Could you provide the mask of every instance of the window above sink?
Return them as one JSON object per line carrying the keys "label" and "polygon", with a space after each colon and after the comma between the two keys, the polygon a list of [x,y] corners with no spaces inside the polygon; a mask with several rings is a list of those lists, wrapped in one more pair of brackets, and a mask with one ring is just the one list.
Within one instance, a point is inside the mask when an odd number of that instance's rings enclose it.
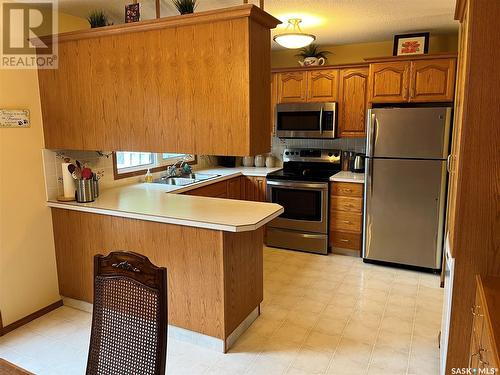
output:
{"label": "window above sink", "polygon": [[188,164],[196,164],[197,159],[196,156],[187,154],[171,153],[131,152],[127,151],[117,151],[113,153],[113,160],[114,180],[118,179],[141,175],[145,174],[149,168],[151,172],[157,172],[165,170],[169,166],[174,164],[180,160],[187,157]]}

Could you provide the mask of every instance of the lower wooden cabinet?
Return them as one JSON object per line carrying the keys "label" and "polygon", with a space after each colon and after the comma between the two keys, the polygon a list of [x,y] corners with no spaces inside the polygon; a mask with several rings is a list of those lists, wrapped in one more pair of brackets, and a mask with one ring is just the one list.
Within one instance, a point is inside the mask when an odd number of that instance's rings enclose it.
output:
{"label": "lower wooden cabinet", "polygon": [[211,184],[185,192],[184,194],[189,195],[222,198],[235,199],[266,202],[266,178],[264,177],[238,176],[227,180]]}
{"label": "lower wooden cabinet", "polygon": [[362,241],[362,230],[363,184],[356,183],[332,182],[330,188],[330,221],[329,244],[334,252],[340,250],[355,251],[356,255],[360,254]]}
{"label": "lower wooden cabinet", "polygon": [[473,327],[471,336],[470,347],[469,368],[478,369],[477,373],[492,374],[498,373],[500,365],[499,351],[500,341],[500,277],[484,277],[476,276],[476,292],[475,303],[471,310],[473,322]]}

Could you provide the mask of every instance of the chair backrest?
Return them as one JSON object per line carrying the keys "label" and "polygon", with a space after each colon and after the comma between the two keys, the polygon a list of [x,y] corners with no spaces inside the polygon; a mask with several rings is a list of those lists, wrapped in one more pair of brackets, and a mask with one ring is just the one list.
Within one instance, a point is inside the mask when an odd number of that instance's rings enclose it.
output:
{"label": "chair backrest", "polygon": [[147,257],[131,252],[111,252],[108,256],[98,255],[94,256],[94,300],[92,326],[86,374],[155,374],[165,374],[167,339],[167,269],[152,264]]}

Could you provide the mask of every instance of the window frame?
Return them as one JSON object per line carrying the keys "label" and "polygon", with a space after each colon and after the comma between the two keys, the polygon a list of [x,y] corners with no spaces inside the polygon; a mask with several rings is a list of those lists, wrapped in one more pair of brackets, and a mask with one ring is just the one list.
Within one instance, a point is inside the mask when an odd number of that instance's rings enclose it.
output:
{"label": "window frame", "polygon": [[[119,172],[117,166],[117,162],[116,151],[112,151],[113,172],[114,180],[118,180],[120,179],[138,176],[145,175],[148,169],[149,169],[151,173],[159,172],[164,171],[166,172],[167,167],[172,165],[180,159],[174,160],[170,163],[159,165],[155,167],[147,167],[139,169],[131,169],[136,167],[130,167],[131,171]],[[197,155],[193,155],[193,160],[186,163],[192,165],[197,164]],[[156,153],[155,161],[156,165],[158,162],[158,158],[159,158],[158,154],[164,154],[162,153]],[[167,158],[162,160],[168,160]],[[147,152],[146,150],[142,152]]]}

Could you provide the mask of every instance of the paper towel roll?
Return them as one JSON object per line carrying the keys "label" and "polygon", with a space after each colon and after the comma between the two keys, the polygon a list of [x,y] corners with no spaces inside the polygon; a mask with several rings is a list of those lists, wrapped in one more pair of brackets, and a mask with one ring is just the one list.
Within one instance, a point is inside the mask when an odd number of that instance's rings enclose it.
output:
{"label": "paper towel roll", "polygon": [[64,197],[69,198],[75,197],[75,185],[74,180],[71,174],[68,169],[68,165],[72,164],[70,163],[61,163],[62,171],[63,185]]}

